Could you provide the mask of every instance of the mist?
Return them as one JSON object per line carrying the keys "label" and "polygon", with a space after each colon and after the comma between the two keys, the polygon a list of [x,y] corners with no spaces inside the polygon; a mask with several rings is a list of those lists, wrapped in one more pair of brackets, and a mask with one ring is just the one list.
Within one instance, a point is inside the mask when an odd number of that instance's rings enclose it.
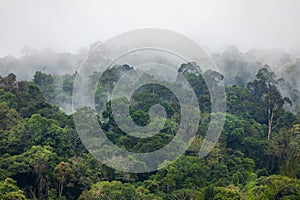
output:
{"label": "mist", "polygon": [[43,1],[35,0],[20,1],[16,0],[1,0],[0,5],[0,57],[11,55],[19,58],[24,55],[21,50],[26,46],[35,49],[41,50],[48,47],[59,52],[70,52],[76,54],[81,47],[87,47],[92,43],[99,40],[104,41],[120,33],[134,29],[150,27],[174,30],[190,37],[213,51],[221,49],[225,46],[234,44],[242,51],[246,51],[252,48],[265,49],[281,49],[300,56],[299,38],[300,32],[298,21],[300,17],[300,2],[296,0],[275,1],[269,0],[247,0],[241,1],[235,0],[221,1],[223,0],[201,1],[192,0],[188,2],[172,1],[168,0],[143,2],[135,0],[125,1],[103,1],[89,0],[85,1],[77,0],[47,0]]}
{"label": "mist", "polygon": [[[279,1],[265,0],[261,1],[255,0],[240,1],[236,0],[220,1],[222,0],[180,2],[168,1],[159,1],[143,2],[135,0],[127,1],[102,1],[90,0],[86,1],[74,0],[47,0],[43,1],[35,0],[22,1],[14,0],[1,0],[0,5],[0,75],[5,76],[11,73],[17,74],[17,80],[31,80],[36,71],[42,71],[46,73],[55,75],[74,74],[79,68],[85,57],[93,47],[105,41],[118,34],[135,29],[144,28],[159,28],[173,30],[189,37],[206,48],[224,76],[225,85],[241,85],[246,87],[248,81],[253,80],[258,69],[267,64],[278,76],[285,78],[289,84],[282,85],[283,91],[291,91],[284,94],[291,97],[300,91],[299,75],[300,41],[300,28],[298,24],[300,17],[300,2],[296,0]],[[101,66],[101,60],[110,60],[110,49],[102,47],[103,54],[92,64],[96,67]],[[300,99],[294,98],[296,102],[300,103]],[[140,62],[134,58],[131,62]],[[157,63],[161,59],[157,57]]]}

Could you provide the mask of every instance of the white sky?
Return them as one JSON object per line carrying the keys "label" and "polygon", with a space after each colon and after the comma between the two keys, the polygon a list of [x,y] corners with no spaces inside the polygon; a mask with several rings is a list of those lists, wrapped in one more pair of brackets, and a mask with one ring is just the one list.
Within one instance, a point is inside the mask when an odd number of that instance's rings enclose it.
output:
{"label": "white sky", "polygon": [[118,0],[0,0],[0,57],[10,54],[20,56],[21,49],[25,46],[38,49],[50,47],[58,51],[76,52],[83,46],[87,46],[96,41],[104,41],[119,33],[139,28],[149,27],[170,29],[184,34],[214,50],[233,43],[242,50],[246,50],[250,48],[281,48],[287,50],[296,50],[300,53],[300,0],[208,0],[204,1],[198,0]]}

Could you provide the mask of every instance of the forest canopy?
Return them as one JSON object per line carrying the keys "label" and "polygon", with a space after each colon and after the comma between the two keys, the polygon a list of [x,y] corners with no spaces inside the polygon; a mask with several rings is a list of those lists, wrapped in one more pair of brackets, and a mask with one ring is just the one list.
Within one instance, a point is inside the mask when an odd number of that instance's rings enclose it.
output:
{"label": "forest canopy", "polygon": [[[230,74],[210,70],[195,72],[191,63],[182,63],[177,72],[185,77],[195,92],[201,111],[197,134],[188,150],[173,163],[154,172],[142,173],[125,173],[106,166],[93,157],[81,142],[73,120],[75,113],[70,113],[74,81],[78,73],[59,75],[36,70],[31,81],[19,81],[15,74],[11,73],[0,78],[0,199],[151,199],[300,199],[300,112],[299,108],[300,94],[296,87],[298,73],[297,69],[298,63],[286,64],[282,68],[284,79],[272,70],[270,66],[246,62],[241,56],[234,59],[225,53],[218,59],[224,72],[235,72]],[[98,113],[99,123],[108,138],[118,147],[135,152],[147,152],[156,150],[169,143],[176,133],[181,115],[179,102],[170,91],[158,85],[150,84],[140,88],[133,94],[130,114],[136,124],[143,126],[151,122],[148,112],[151,105],[161,104],[167,112],[166,122],[162,130],[152,138],[136,139],[123,132],[114,121],[109,96],[112,88],[124,73],[135,69],[127,64],[106,69],[99,80],[99,72],[94,72],[94,76],[89,77],[92,82],[96,82],[95,95],[96,109],[105,111]],[[225,123],[220,139],[208,156],[200,160],[198,153],[206,133],[211,114],[211,100],[209,94],[209,87],[219,88],[218,83],[221,79],[225,81],[227,112]],[[206,86],[203,76],[212,83]]]}

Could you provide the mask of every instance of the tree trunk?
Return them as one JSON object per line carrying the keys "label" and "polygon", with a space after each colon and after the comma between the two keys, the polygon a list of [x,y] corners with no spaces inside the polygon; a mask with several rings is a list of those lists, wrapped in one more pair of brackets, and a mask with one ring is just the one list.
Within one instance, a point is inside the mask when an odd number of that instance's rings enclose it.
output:
{"label": "tree trunk", "polygon": [[64,180],[63,182],[63,177],[62,175],[61,180],[59,186],[59,197],[63,196],[62,195],[63,189]]}
{"label": "tree trunk", "polygon": [[273,114],[274,116],[273,111],[271,115],[271,101],[270,96],[269,85],[268,87],[268,92],[267,96],[268,100],[268,134],[267,138],[269,141],[272,129],[272,124],[273,118],[272,116]]}
{"label": "tree trunk", "polygon": [[272,125],[274,116],[274,112],[272,112],[270,117],[268,121],[269,121],[268,126],[268,140],[270,140],[271,133],[272,129]]}

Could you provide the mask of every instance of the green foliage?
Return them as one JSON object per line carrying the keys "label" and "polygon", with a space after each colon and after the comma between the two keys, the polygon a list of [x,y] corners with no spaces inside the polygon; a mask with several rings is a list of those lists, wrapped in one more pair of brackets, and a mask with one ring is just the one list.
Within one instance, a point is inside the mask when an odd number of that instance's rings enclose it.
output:
{"label": "green foliage", "polygon": [[33,114],[30,119],[24,119],[18,123],[18,125],[13,128],[10,133],[8,137],[8,147],[13,147],[15,148],[8,148],[8,152],[12,154],[16,154],[22,152],[25,148],[25,150],[35,145],[48,145],[54,148],[58,155],[67,155],[68,151],[67,152],[67,147],[65,130],[59,127],[56,121],[52,119],[48,119],[41,116],[37,114]]}
{"label": "green foliage", "polygon": [[134,199],[135,195],[135,188],[133,185],[129,184],[122,184],[121,182],[115,181],[110,182],[106,181],[102,181],[104,182],[100,182],[93,185],[92,186],[90,190],[83,193],[79,198],[79,200],[103,199],[104,200],[116,199],[125,200],[130,199]]}
{"label": "green foliage", "polygon": [[229,186],[225,188],[226,187],[220,187],[208,186],[208,187],[204,189],[203,199],[207,200],[211,199],[218,200],[228,200],[226,199],[234,200],[238,200],[242,199],[241,196],[241,192],[240,194],[239,188],[235,187],[231,185],[229,185]]}
{"label": "green foliage", "polygon": [[3,130],[9,130],[15,126],[17,124],[20,119],[20,117],[18,113],[17,113],[15,109],[9,108],[8,104],[6,102],[2,102],[1,104],[0,102],[0,128]]}
{"label": "green foliage", "polygon": [[268,67],[269,66],[265,66],[265,67],[259,70],[254,81],[248,83],[247,87],[250,92],[259,103],[261,103],[261,108],[266,119],[266,124],[268,124],[268,133],[267,138],[270,139],[272,131],[274,127],[274,124],[277,120],[279,115],[284,115],[284,111],[283,106],[286,101],[292,107],[292,101],[287,97],[282,97],[280,92],[276,86],[284,79],[276,79],[276,74],[273,72],[269,72]]}
{"label": "green foliage", "polygon": [[34,76],[33,81],[35,85],[39,86],[44,95],[46,99],[54,99],[56,95],[54,87],[55,77],[49,74],[42,73],[41,71],[37,71]]}
{"label": "green foliage", "polygon": [[[268,148],[266,152],[268,155],[276,157],[279,163],[279,170],[282,175],[288,176],[292,178],[296,178],[299,177],[300,173],[300,153],[299,155],[300,149],[300,134],[297,130],[296,128],[289,130],[281,129],[271,140],[268,146]],[[297,125],[294,126],[297,127]]]}
{"label": "green foliage", "polygon": [[[199,189],[200,188],[207,185],[208,181],[207,173],[208,169],[201,161],[198,157],[190,156],[182,156],[174,162],[168,166],[159,170],[157,174],[152,175],[150,179],[157,183],[159,189],[166,193],[170,193],[176,190],[187,188]],[[159,192],[154,189],[153,190],[149,190],[153,192]],[[150,187],[148,182],[146,188]]]}
{"label": "green foliage", "polygon": [[[212,116],[219,113],[210,113],[211,101],[208,89],[219,90],[218,83],[225,78],[225,82],[231,82],[219,73],[211,70],[203,71],[195,69],[196,63],[181,64],[178,70],[178,78],[185,77],[195,91],[201,111],[200,116],[199,129],[188,150],[183,155],[173,162],[166,160],[157,171],[149,173],[133,174],[117,171],[102,164],[88,152],[82,144],[76,131],[73,119],[79,112],[67,115],[52,103],[61,106],[60,101],[70,105],[74,79],[77,74],[58,76],[36,71],[33,82],[17,81],[14,73],[0,79],[0,199],[135,199],[139,200],[162,199],[300,199],[300,153],[300,119],[293,113],[284,110],[284,103],[291,103],[290,99],[281,97],[278,84],[283,82],[266,66],[258,72],[255,79],[245,88],[248,78],[236,72],[236,79],[231,81],[239,84],[226,86],[227,100],[227,114],[221,138],[209,155],[202,159],[197,156]],[[108,101],[114,86],[123,74],[134,69],[127,65],[114,66],[102,73],[102,78],[98,80],[101,73],[96,72],[90,77],[89,84],[94,85],[96,109],[104,111],[97,116],[100,125],[113,143],[121,148],[135,152],[148,152],[157,150],[170,142],[174,137],[180,124],[181,107],[175,95],[168,89],[156,84],[151,84],[140,87],[133,94],[129,102],[124,99],[118,99],[118,103],[129,104],[129,113],[136,124],[143,126],[152,122],[148,112],[152,105],[159,104],[165,108],[167,115],[162,130],[151,138],[137,138],[128,135],[117,126],[111,108],[112,101]],[[91,136],[90,143],[93,144],[98,141],[94,132],[90,131],[89,123],[76,124],[84,129]],[[231,68],[239,67],[240,62],[227,60],[226,67],[230,68],[230,63],[235,65]],[[85,115],[94,114],[90,108],[82,108]],[[159,117],[152,119],[155,126],[162,121]],[[144,74],[143,78],[151,80],[151,76]],[[255,71],[244,71],[253,76]],[[293,100],[297,100],[296,91]],[[136,162],[135,158],[131,157],[132,162]],[[117,155],[113,161],[118,162]],[[161,155],[166,158],[170,155]]]}
{"label": "green foliage", "polygon": [[6,178],[5,180],[0,182],[0,199],[3,200],[25,200],[27,199],[25,196],[23,191],[19,189],[17,185],[16,186],[16,181],[10,178]]}
{"label": "green foliage", "polygon": [[6,102],[10,108],[15,108],[15,109],[17,108],[16,97],[13,93],[9,92],[5,92],[5,90],[1,89],[0,90],[0,102]]}
{"label": "green foliage", "polygon": [[271,175],[273,176],[266,177],[262,177],[258,179],[247,188],[247,198],[250,199],[295,199],[295,200],[300,198],[300,184],[299,180],[291,179],[287,177],[276,175]]}

